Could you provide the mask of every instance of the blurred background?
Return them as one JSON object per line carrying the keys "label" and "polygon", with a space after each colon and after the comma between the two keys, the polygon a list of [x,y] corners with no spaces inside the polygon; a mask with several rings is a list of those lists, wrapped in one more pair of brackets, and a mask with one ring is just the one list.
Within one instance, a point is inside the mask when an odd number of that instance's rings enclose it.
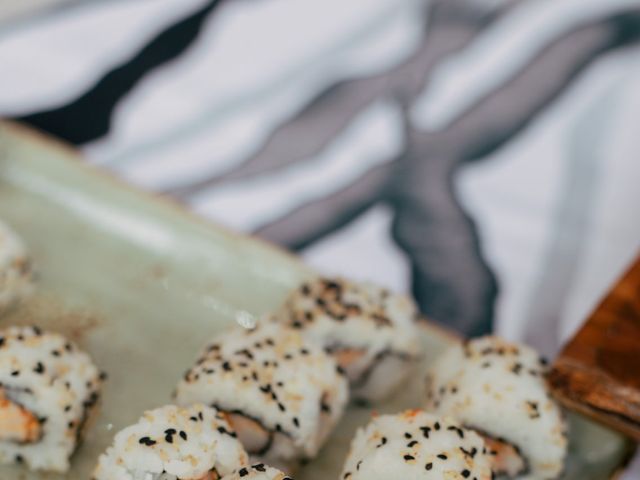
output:
{"label": "blurred background", "polygon": [[[529,343],[553,356],[640,250],[640,0],[25,0],[1,0],[0,5],[0,116],[28,123],[78,146],[91,161],[146,189],[176,197],[206,217],[237,230],[252,233],[294,251],[323,272],[371,280],[396,290],[412,292],[425,314],[469,336],[492,331]],[[640,469],[627,478],[640,479]]]}

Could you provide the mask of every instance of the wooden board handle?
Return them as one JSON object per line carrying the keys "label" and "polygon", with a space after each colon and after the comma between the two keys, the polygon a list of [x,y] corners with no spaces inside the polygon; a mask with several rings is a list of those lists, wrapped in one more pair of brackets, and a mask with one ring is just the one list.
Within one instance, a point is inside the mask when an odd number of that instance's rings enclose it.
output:
{"label": "wooden board handle", "polygon": [[640,257],[599,305],[573,339],[567,344],[554,364],[549,376],[553,391],[564,404],[612,427],[640,442]]}

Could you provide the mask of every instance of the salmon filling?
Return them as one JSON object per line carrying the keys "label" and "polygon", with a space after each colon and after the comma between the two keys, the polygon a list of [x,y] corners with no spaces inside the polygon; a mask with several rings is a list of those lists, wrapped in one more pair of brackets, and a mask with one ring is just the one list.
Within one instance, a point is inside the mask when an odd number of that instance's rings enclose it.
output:
{"label": "salmon filling", "polygon": [[41,426],[37,417],[32,413],[23,407],[15,403],[8,399],[4,391],[0,388],[0,441],[7,441],[19,443],[32,443],[38,441],[41,435]]}
{"label": "salmon filling", "polygon": [[237,434],[239,440],[245,448],[248,453],[253,454],[259,454],[264,453],[270,448],[272,440],[272,433],[263,427],[259,422],[240,413],[227,413],[227,419]]}
{"label": "salmon filling", "polygon": [[213,471],[209,471],[211,472],[207,472],[204,476],[197,480],[219,480],[220,477],[217,472]]}
{"label": "salmon filling", "polygon": [[353,372],[353,366],[358,364],[358,362],[362,359],[366,352],[362,349],[340,348],[342,349],[331,350],[330,353],[335,359],[340,367],[346,371],[350,379],[354,377],[356,372]]}
{"label": "salmon filling", "polygon": [[493,471],[498,475],[506,475],[510,477],[514,477],[521,474],[526,471],[526,461],[522,456],[519,449],[515,446],[502,439],[497,439],[479,432],[484,439],[488,451],[492,457],[492,461]]}

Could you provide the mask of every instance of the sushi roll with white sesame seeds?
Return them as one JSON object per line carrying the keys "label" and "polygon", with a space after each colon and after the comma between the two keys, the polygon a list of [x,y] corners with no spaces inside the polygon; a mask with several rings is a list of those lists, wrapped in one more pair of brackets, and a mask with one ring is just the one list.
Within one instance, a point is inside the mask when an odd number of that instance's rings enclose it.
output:
{"label": "sushi roll with white sesame seeds", "polygon": [[532,348],[508,342],[496,337],[483,337],[450,348],[434,365],[428,376],[427,409],[442,415],[449,415],[482,434],[493,457],[493,468],[496,473],[512,478],[549,479],[557,478],[562,473],[567,450],[567,424],[559,405],[551,398],[545,378],[546,363]]}
{"label": "sushi roll with white sesame seeds", "polygon": [[98,464],[93,474],[94,480],[216,480],[240,468],[248,462],[248,456],[227,420],[225,415],[214,409],[201,404],[196,404],[183,408],[172,405],[162,407],[145,412],[136,424],[126,427],[115,435],[113,445],[99,457]]}
{"label": "sushi roll with white sesame seeds", "polygon": [[483,439],[474,432],[463,428],[449,419],[441,419],[420,410],[409,410],[396,415],[385,415],[374,417],[368,425],[358,430],[351,444],[351,448],[340,478],[346,480],[404,479],[409,480],[490,480],[492,476],[490,457],[486,454]]}
{"label": "sushi roll with white sesame seeds", "polygon": [[266,465],[262,463],[259,463],[244,467],[231,474],[226,476],[222,480],[293,480],[293,479],[280,470]]}
{"label": "sushi roll with white sesame seeds", "polygon": [[176,403],[183,405],[201,402],[226,412],[242,443],[255,461],[264,461],[288,472],[300,462],[314,457],[341,416],[348,398],[348,383],[333,359],[319,348],[307,342],[295,331],[281,325],[267,322],[251,330],[236,328],[216,337],[205,349],[194,367],[188,371],[176,388]]}
{"label": "sushi roll with white sesame seeds", "polygon": [[302,285],[290,294],[283,305],[275,315],[275,319],[301,332],[305,337],[319,345],[334,357],[347,374],[351,385],[351,397],[357,401],[377,402],[384,399],[397,389],[409,376],[419,354],[419,338],[416,322],[418,314],[415,304],[409,297],[392,293],[387,290],[368,283],[356,283],[340,278],[334,279],[318,278]]}
{"label": "sushi roll with white sesame seeds", "polygon": [[82,352],[64,337],[58,334],[43,332],[36,327],[11,327],[0,331],[0,464],[25,463],[30,469],[65,472],[69,469],[69,459],[80,440],[85,422],[97,403],[103,380],[103,376],[86,353]]}
{"label": "sushi roll with white sesame seeds", "polygon": [[22,241],[14,231],[10,229],[7,225],[0,221],[0,314],[7,310],[17,302],[23,299],[32,291],[33,285],[33,275],[30,260],[25,247]]}

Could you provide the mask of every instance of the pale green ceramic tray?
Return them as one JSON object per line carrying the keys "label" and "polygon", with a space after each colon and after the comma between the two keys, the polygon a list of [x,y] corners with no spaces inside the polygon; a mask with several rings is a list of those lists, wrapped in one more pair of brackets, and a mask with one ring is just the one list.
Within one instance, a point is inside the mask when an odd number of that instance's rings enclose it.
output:
{"label": "pale green ceramic tray", "polygon": [[[70,335],[90,353],[100,367],[109,373],[102,409],[73,460],[73,468],[67,476],[31,474],[19,468],[0,467],[0,480],[61,479],[88,479],[98,454],[109,444],[115,431],[137,419],[143,410],[169,402],[171,391],[183,371],[192,363],[196,352],[210,336],[233,323],[238,313],[260,314],[278,305],[287,291],[311,273],[299,260],[269,245],[228,232],[197,219],[174,204],[137,191],[84,165],[71,149],[15,125],[0,123],[0,215],[22,235],[33,255],[39,274],[38,293],[25,305],[0,320],[0,324],[33,323]],[[620,436],[576,416],[572,418],[571,454],[565,479],[593,480],[611,477],[627,454],[627,445]],[[355,428],[368,420],[371,410],[353,408],[318,459],[298,473],[297,480],[337,478]],[[421,405],[422,373],[417,373],[404,392],[392,401],[376,408],[383,413]],[[428,325],[423,330],[426,365],[455,338]]]}

